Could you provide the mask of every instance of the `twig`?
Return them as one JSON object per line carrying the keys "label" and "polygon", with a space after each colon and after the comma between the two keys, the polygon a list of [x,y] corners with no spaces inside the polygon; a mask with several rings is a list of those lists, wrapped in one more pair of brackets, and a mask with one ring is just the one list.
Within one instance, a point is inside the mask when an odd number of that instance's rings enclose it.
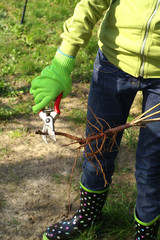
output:
{"label": "twig", "polygon": [[137,120],[143,119],[141,118],[146,115],[146,114],[150,112],[159,106],[160,106],[160,103],[158,103],[158,104],[149,109],[137,117],[132,121],[137,122]]}
{"label": "twig", "polygon": [[[83,144],[85,143],[83,139],[84,138],[79,138],[75,136],[71,135],[67,133],[61,132],[55,132],[55,135],[58,135],[66,137],[76,141],[76,143]],[[48,132],[42,132],[41,130],[37,130],[35,133],[35,134],[44,135],[48,135]]]}

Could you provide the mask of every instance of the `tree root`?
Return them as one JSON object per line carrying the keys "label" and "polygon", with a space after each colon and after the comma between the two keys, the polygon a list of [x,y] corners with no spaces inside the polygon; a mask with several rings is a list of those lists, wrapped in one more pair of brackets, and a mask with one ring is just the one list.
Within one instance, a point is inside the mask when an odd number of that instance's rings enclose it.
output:
{"label": "tree root", "polygon": [[[102,174],[103,174],[104,182],[104,187],[108,186],[107,185],[107,182],[105,174],[102,166],[101,163],[98,158],[98,154],[103,157],[102,154],[103,151],[113,151],[113,147],[116,145],[118,149],[118,147],[116,141],[116,139],[117,133],[121,132],[128,128],[135,127],[145,127],[146,124],[160,121],[160,118],[153,118],[155,115],[160,114],[160,111],[153,112],[151,113],[154,109],[160,106],[160,103],[159,103],[130,122],[128,122],[122,125],[111,128],[108,123],[104,120],[97,117],[90,108],[89,108],[93,115],[96,120],[97,124],[101,127],[99,128],[95,125],[93,125],[88,119],[87,121],[91,131],[91,135],[85,138],[81,138],[62,132],[55,132],[55,135],[63,136],[72,140],[73,141],[69,144],[64,146],[69,146],[72,144],[79,144],[79,147],[75,149],[77,149],[77,155],[72,169],[72,173],[70,178],[70,182],[69,193],[70,191],[71,183],[73,175],[73,174],[80,151],[83,147],[87,160],[91,162],[96,169],[98,175],[99,172],[97,166],[96,167],[92,160],[94,158],[98,165]],[[44,135],[48,135],[48,133],[39,130],[35,132],[37,133],[36,134]],[[92,145],[93,140],[96,144],[96,150],[93,150]],[[107,125],[108,129],[104,131],[104,125],[100,122],[103,122]],[[106,150],[105,147],[104,147],[107,139],[109,140],[109,141],[108,145]],[[87,152],[86,147],[87,146],[88,146],[90,151],[89,153]],[[92,131],[95,129],[96,133]],[[69,197],[69,204],[70,202],[70,195]]]}

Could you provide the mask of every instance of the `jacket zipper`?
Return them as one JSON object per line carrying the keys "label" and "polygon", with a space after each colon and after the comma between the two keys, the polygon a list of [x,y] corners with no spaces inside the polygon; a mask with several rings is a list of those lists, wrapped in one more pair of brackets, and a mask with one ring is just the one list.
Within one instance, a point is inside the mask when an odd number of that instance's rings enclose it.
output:
{"label": "jacket zipper", "polygon": [[140,71],[140,75],[142,78],[144,74],[144,70],[145,60],[144,51],[147,40],[148,35],[151,22],[153,18],[157,12],[160,2],[160,0],[158,0],[155,8],[147,23],[146,31],[145,34],[141,49],[142,61],[142,63]]}

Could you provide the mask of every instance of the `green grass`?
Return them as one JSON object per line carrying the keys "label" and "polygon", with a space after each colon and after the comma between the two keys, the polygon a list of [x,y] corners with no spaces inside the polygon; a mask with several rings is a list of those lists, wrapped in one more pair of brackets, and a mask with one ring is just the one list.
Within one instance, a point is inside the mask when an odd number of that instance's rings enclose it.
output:
{"label": "green grass", "polygon": [[11,139],[18,138],[22,138],[26,136],[27,132],[27,130],[25,129],[17,129],[10,131],[10,133],[9,134]]}
{"label": "green grass", "polygon": [[1,195],[0,197],[0,212],[2,210],[6,203],[6,201]]}
{"label": "green grass", "polygon": [[[0,148],[0,159],[4,159],[3,158],[5,154],[5,156],[9,156],[9,155],[11,152],[9,147],[2,147],[4,148]],[[0,161],[1,161],[2,160],[0,160]]]}
{"label": "green grass", "polygon": [[87,118],[85,110],[76,109],[72,109],[70,110],[63,110],[68,112],[66,113],[67,115],[66,117],[68,121],[70,121],[74,122],[74,124],[78,126],[81,125],[85,125],[86,123],[86,116]]}
{"label": "green grass", "polygon": [[124,131],[123,140],[123,144],[124,142],[126,146],[131,150],[136,150],[138,137],[138,132],[136,128],[136,127],[134,128],[127,129]]}

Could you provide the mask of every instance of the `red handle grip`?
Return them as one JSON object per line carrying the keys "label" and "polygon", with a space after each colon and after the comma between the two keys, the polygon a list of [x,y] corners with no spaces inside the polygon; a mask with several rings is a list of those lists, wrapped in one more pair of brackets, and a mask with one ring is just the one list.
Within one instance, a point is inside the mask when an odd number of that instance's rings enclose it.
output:
{"label": "red handle grip", "polygon": [[56,99],[54,107],[54,111],[59,114],[60,114],[60,110],[59,107],[60,103],[63,93],[61,93]]}

